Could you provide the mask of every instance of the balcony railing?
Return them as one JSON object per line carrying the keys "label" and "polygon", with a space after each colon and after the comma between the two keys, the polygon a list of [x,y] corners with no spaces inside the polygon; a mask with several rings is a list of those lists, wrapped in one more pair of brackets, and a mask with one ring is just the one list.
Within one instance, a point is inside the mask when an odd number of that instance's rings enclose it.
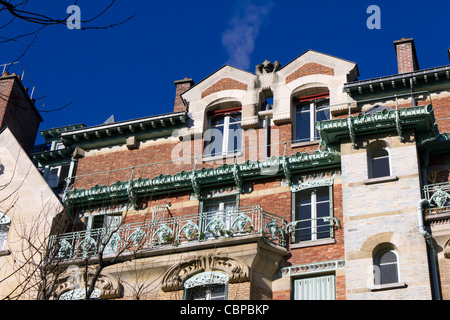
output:
{"label": "balcony railing", "polygon": [[325,239],[333,239],[335,234],[335,228],[341,228],[341,222],[338,218],[329,216],[327,217],[323,217],[311,219],[298,220],[290,222],[286,227],[286,234],[290,235],[292,244],[304,242],[320,240]]}
{"label": "balcony railing", "polygon": [[450,213],[450,182],[446,182],[442,183],[432,184],[424,186],[424,192],[425,198],[430,202],[430,207],[426,210],[426,214],[430,216],[433,215],[445,213]]}
{"label": "balcony railing", "polygon": [[207,241],[246,236],[251,235],[260,235],[268,242],[282,247],[286,246],[285,232],[286,222],[284,218],[264,211],[259,205],[250,207],[244,207],[230,211],[217,211],[136,223],[124,224],[114,227],[106,227],[97,229],[87,230],[51,236],[50,241],[50,247],[52,251],[52,256],[61,261],[94,257],[103,251],[103,257],[116,256],[120,254],[141,252],[145,250],[162,248],[169,246],[181,246],[191,243],[199,243]]}

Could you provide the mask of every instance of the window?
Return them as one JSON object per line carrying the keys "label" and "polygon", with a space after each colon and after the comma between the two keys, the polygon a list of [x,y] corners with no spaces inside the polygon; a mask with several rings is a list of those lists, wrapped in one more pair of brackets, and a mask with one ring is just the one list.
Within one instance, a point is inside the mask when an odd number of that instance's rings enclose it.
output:
{"label": "window", "polygon": [[51,168],[48,176],[47,181],[48,185],[52,188],[57,188],[64,187],[66,182],[65,181],[69,174],[69,170],[70,166],[69,164],[65,165]]}
{"label": "window", "polygon": [[11,221],[9,217],[5,214],[1,212],[0,213],[0,251],[1,251],[5,250],[7,239],[10,227]]}
{"label": "window", "polygon": [[298,279],[294,280],[294,300],[336,300],[335,279],[335,275],[327,275],[318,277]]}
{"label": "window", "polygon": [[120,225],[122,217],[120,212],[119,214],[102,214],[92,215],[88,217],[87,228],[89,235],[98,245],[110,236],[109,242],[106,245],[104,252],[106,254],[116,253],[117,246],[117,242],[120,237],[116,231]]}
{"label": "window", "polygon": [[204,202],[202,208],[202,230],[206,237],[217,236],[223,235],[226,230],[230,230],[232,221],[237,215],[237,197],[229,197],[227,198],[209,200]]}
{"label": "window", "polygon": [[242,146],[242,140],[243,138],[241,126],[241,107],[231,109],[214,111],[209,113],[209,128],[205,134],[205,156],[218,156],[222,155],[233,154],[241,150]]}
{"label": "window", "polygon": [[221,272],[212,271],[214,272],[204,272],[196,275],[190,278],[184,283],[185,293],[185,300],[226,300],[227,290],[228,276]]}
{"label": "window", "polygon": [[395,283],[399,283],[398,261],[397,254],[395,250],[387,249],[379,252],[375,255],[374,260],[374,279],[375,285],[381,285]]}
{"label": "window", "polygon": [[377,147],[369,152],[369,178],[376,178],[383,177],[391,175],[390,168],[390,162],[389,153],[386,148],[382,147]]}
{"label": "window", "polygon": [[309,96],[295,99],[296,106],[295,107],[295,117],[293,139],[296,142],[302,142],[318,140],[319,138],[315,123],[318,122],[331,119],[331,114],[329,106],[329,94],[327,93]]}
{"label": "window", "polygon": [[332,215],[331,195],[332,189],[331,187],[319,187],[321,188],[310,189],[294,192],[294,215],[295,227],[292,233],[294,243],[306,241],[313,241],[321,239],[331,238],[333,235],[333,224],[330,223],[330,219]]}

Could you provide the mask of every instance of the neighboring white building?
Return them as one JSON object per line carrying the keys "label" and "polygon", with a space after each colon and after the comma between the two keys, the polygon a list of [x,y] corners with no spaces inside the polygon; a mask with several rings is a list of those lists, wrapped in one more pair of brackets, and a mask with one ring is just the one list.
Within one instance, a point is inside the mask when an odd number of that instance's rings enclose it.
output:
{"label": "neighboring white building", "polygon": [[39,276],[36,265],[42,262],[46,241],[55,217],[62,211],[62,204],[18,142],[7,126],[0,131],[0,263],[0,299],[15,298],[22,292],[21,299],[33,299],[36,292],[27,290],[36,282]]}

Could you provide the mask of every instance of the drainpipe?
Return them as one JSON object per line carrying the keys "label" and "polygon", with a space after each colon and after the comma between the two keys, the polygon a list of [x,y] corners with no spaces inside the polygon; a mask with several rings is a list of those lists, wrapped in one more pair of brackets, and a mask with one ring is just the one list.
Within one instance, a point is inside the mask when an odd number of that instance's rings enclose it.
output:
{"label": "drainpipe", "polygon": [[423,218],[423,209],[429,206],[429,201],[425,199],[420,199],[417,205],[418,225],[420,234],[423,236],[426,242],[430,267],[430,275],[432,288],[433,298],[436,300],[441,300],[440,292],[439,287],[439,282],[437,273],[436,254],[432,241],[432,236],[429,232],[425,230]]}

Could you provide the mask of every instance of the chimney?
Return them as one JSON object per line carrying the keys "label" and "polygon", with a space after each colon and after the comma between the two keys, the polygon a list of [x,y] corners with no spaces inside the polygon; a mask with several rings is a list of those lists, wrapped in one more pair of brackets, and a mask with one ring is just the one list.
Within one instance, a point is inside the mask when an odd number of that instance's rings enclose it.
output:
{"label": "chimney", "polygon": [[174,83],[176,87],[176,93],[174,107],[174,112],[176,112],[187,111],[185,106],[182,100],[180,95],[186,91],[193,86],[194,83],[192,79],[186,78],[184,79],[175,81]]}
{"label": "chimney", "polygon": [[407,39],[403,38],[400,40],[394,41],[394,45],[397,57],[398,71],[399,74],[416,71],[420,69],[419,68],[416,51],[413,38]]}

